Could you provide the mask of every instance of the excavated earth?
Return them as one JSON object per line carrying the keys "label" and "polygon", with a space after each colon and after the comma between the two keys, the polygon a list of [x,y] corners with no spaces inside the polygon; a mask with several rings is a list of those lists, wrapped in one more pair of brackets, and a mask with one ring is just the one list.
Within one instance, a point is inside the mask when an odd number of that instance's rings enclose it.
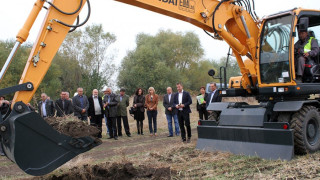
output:
{"label": "excavated earth", "polygon": [[[128,162],[129,163],[108,163],[96,165],[84,165],[81,167],[75,167],[69,170],[70,171],[60,175],[55,175],[48,177],[43,177],[44,179],[51,180],[94,180],[117,179],[125,180],[134,179],[171,179],[171,171],[169,167],[165,168],[152,168],[145,166],[141,165],[137,167],[134,167],[133,164]],[[41,179],[43,178],[38,178]]]}
{"label": "excavated earth", "polygon": [[85,122],[80,120],[73,116],[68,116],[66,117],[53,117],[45,118],[45,121],[50,125],[57,131],[63,134],[76,138],[87,136],[89,136],[93,138],[96,142],[101,142],[101,140],[97,138],[97,133],[98,135],[99,131],[96,127],[92,126]]}

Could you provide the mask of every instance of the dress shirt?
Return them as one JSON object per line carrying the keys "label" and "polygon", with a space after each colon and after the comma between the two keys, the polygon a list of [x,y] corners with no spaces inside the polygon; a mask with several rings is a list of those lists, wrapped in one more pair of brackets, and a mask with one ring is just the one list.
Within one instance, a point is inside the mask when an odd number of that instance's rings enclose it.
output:
{"label": "dress shirt", "polygon": [[212,93],[209,104],[211,103],[214,95],[216,91],[215,89]]}
{"label": "dress shirt", "polygon": [[94,106],[95,111],[95,115],[101,115],[101,109],[100,104],[98,98],[98,96],[93,96]]}
{"label": "dress shirt", "polygon": [[80,104],[81,108],[84,108],[84,105],[83,96],[79,96]]}
{"label": "dress shirt", "polygon": [[46,109],[46,102],[48,101],[43,101],[42,104],[42,109],[41,107],[42,112],[42,116],[45,117],[47,116]]}
{"label": "dress shirt", "polygon": [[[179,91],[178,98],[179,104],[182,104],[183,90],[180,92]],[[179,110],[183,110],[183,108],[179,108]]]}

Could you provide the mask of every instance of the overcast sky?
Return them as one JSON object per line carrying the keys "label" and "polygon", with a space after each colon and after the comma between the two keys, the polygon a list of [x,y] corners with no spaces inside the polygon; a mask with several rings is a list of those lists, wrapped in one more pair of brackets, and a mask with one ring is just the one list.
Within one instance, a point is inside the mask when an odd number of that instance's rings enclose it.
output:
{"label": "overcast sky", "polygon": [[[202,46],[205,50],[205,58],[210,59],[219,59],[227,54],[228,46],[225,42],[214,40],[204,33],[203,30],[188,23],[139,8],[111,0],[91,0],[92,14],[88,24],[102,24],[105,31],[114,33],[117,37],[117,41],[111,47],[111,52],[116,52],[115,63],[119,64],[127,51],[135,48],[135,38],[137,34],[142,32],[148,34],[155,35],[160,29],[165,30],[170,29],[175,32],[180,31],[180,32],[191,31],[197,34],[201,41]],[[33,5],[36,0],[2,0],[0,8],[0,39],[14,39],[17,33],[22,26]],[[320,9],[320,0],[269,0],[265,1],[259,0],[255,0],[256,10],[259,17],[278,12],[291,9],[295,7],[311,8]],[[44,16],[46,11],[44,9],[31,30],[28,42],[33,42],[37,35]],[[81,17],[85,17],[85,11],[83,11]]]}

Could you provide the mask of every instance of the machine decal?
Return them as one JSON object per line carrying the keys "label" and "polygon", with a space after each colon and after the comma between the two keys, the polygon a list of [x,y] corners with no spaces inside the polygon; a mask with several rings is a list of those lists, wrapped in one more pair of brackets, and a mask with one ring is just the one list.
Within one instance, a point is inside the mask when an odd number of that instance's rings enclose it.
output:
{"label": "machine decal", "polygon": [[166,3],[176,6],[180,7],[179,8],[179,10],[185,11],[191,13],[195,13],[195,1],[193,0],[158,0],[164,3]]}

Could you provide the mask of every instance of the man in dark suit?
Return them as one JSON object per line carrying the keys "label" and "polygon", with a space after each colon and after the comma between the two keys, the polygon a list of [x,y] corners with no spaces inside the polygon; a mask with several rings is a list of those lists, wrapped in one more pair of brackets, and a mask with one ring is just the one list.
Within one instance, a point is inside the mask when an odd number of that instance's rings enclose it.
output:
{"label": "man in dark suit", "polygon": [[128,120],[127,112],[127,108],[129,105],[129,96],[125,94],[125,89],[123,88],[120,89],[120,93],[117,97],[118,105],[117,109],[118,108],[117,124],[118,130],[118,136],[122,136],[122,130],[121,119],[122,119],[125,131],[127,136],[130,137],[131,137],[131,135]]}
{"label": "man in dark suit", "polygon": [[102,99],[99,95],[98,97],[98,90],[96,89],[94,89],[91,96],[88,98],[89,104],[88,114],[90,121],[90,125],[95,126],[99,129],[99,133],[97,136],[98,138],[102,138],[102,120],[104,112],[103,107]]}
{"label": "man in dark suit", "polygon": [[174,99],[174,95],[172,92],[172,88],[170,87],[167,88],[167,93],[163,98],[163,105],[165,108],[166,120],[167,118],[169,134],[168,137],[173,137],[173,131],[172,122],[172,118],[174,121],[175,129],[175,133],[178,137],[180,134],[179,123],[178,119],[177,110],[173,104]]}
{"label": "man in dark suit", "polygon": [[[217,83],[214,82],[210,83],[210,89],[213,91],[207,96],[206,103],[207,101],[206,106],[208,107],[210,103],[219,102],[221,102],[221,98],[222,99],[219,95],[216,85],[216,84]],[[210,116],[217,120],[218,116],[219,116],[219,112],[215,111],[209,111],[207,112],[211,115],[208,116]]]}
{"label": "man in dark suit", "polygon": [[56,111],[57,111],[56,115],[59,117],[62,117],[73,113],[73,109],[71,101],[66,99],[66,92],[64,92],[62,91],[60,95],[60,99],[56,100],[55,105]]}
{"label": "man in dark suit", "polygon": [[217,89],[216,84],[217,83],[214,82],[210,83],[210,89],[213,91],[207,96],[206,103],[207,101],[206,106],[208,107],[209,104],[215,102],[221,102],[221,97],[220,97],[218,92]]}
{"label": "man in dark suit", "polygon": [[[176,108],[178,111],[178,119],[181,131],[181,137],[183,142],[187,142],[190,143],[191,137],[190,115],[191,111],[190,106],[192,103],[192,99],[189,93],[183,90],[183,86],[181,83],[177,83],[176,86],[178,91],[174,97],[174,101],[173,103]],[[186,134],[184,125],[185,126],[186,126],[187,131],[188,139],[186,139]]]}
{"label": "man in dark suit", "polygon": [[88,114],[87,112],[89,107],[89,103],[87,98],[83,93],[83,88],[78,88],[77,91],[78,94],[72,98],[72,102],[74,111],[74,116],[78,117],[80,120],[87,121]]}
{"label": "man in dark suit", "polygon": [[55,109],[53,101],[48,99],[48,96],[44,93],[42,93],[41,96],[41,100],[38,104],[38,111],[42,117],[51,117],[55,115]]}
{"label": "man in dark suit", "polygon": [[116,98],[116,95],[113,93],[112,92],[111,88],[107,88],[106,90],[106,94],[104,97],[103,103],[104,105],[106,118],[108,119],[109,127],[110,129],[109,134],[109,138],[107,139],[111,139],[113,138],[116,140],[118,140],[117,133],[117,113],[118,115],[117,108],[118,102]]}

